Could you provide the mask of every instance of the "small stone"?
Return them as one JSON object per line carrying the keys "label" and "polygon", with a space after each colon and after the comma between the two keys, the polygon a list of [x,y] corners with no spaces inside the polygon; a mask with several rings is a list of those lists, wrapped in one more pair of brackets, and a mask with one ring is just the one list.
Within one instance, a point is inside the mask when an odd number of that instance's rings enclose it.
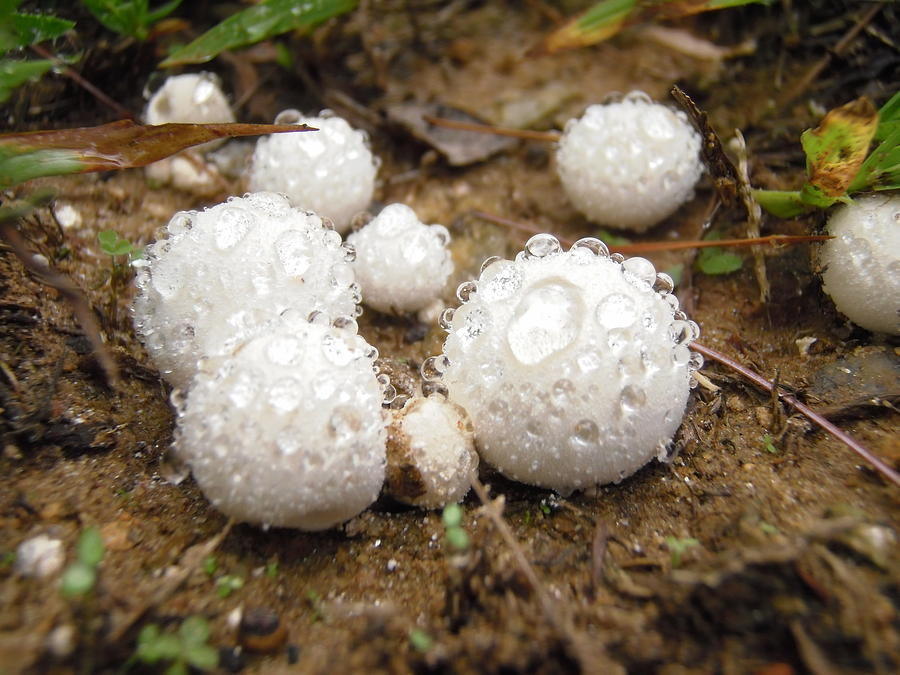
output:
{"label": "small stone", "polygon": [[276,612],[268,608],[258,607],[247,609],[243,614],[239,629],[239,638],[243,647],[249,651],[260,653],[269,653],[275,651],[284,644],[287,638],[287,631]]}
{"label": "small stone", "polygon": [[62,540],[54,539],[44,535],[39,535],[21,543],[17,549],[15,567],[18,572],[27,577],[42,579],[55,574],[62,568],[65,558]]}

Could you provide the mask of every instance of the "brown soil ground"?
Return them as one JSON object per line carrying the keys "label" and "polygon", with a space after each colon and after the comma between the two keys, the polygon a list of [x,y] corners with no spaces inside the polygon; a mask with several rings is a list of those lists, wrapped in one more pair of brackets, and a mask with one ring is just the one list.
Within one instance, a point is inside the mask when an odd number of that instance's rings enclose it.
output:
{"label": "brown soil ground", "polygon": [[[171,630],[190,615],[207,617],[225,669],[248,672],[695,673],[890,673],[900,669],[899,491],[842,444],[720,365],[702,371],[715,387],[695,389],[670,463],[652,463],[624,482],[564,498],[481,471],[523,558],[513,549],[473,493],[463,504],[470,548],[455,554],[445,545],[440,513],[403,507],[386,497],[342,528],[320,534],[227,525],[190,479],[174,486],[165,456],[175,424],[166,389],[134,336],[128,311],[132,288],[109,282],[110,260],[98,249],[97,232],[111,228],[135,242],[148,243],[177,209],[199,208],[244,190],[237,179],[211,199],[148,186],[141,171],[39,181],[80,214],[80,224],[62,229],[44,207],[20,226],[32,245],[81,286],[97,313],[124,378],[118,390],[109,389],[78,323],[60,294],[30,276],[10,250],[0,250],[0,473],[0,672],[115,672],[130,660],[140,628],[153,622]],[[598,232],[565,202],[548,144],[520,142],[485,161],[456,169],[381,115],[393,103],[440,102],[500,123],[553,129],[614,90],[642,89],[660,100],[675,81],[695,97],[724,139],[739,125],[747,137],[757,186],[796,186],[803,176],[798,136],[828,108],[866,93],[881,104],[896,88],[898,11],[888,5],[792,103],[783,100],[808,70],[860,19],[860,6],[825,2],[800,10],[788,3],[719,13],[676,25],[704,41],[736,45],[755,39],[756,50],[724,60],[703,59],[663,45],[639,28],[600,45],[537,59],[524,54],[552,27],[552,6],[536,2],[371,3],[307,37],[284,40],[297,58],[290,72],[261,59],[215,64],[238,100],[246,92],[240,118],[267,122],[282,107],[332,108],[368,130],[381,164],[378,202],[407,202],[425,220],[451,227],[457,272],[445,298],[490,255],[512,256],[524,240],[517,232],[473,218],[472,210],[488,211],[573,239]],[[649,255],[661,270],[684,265],[679,294],[702,329],[702,341],[804,397],[895,468],[900,462],[895,403],[900,389],[899,344],[848,325],[822,293],[807,246],[765,251],[771,298],[763,303],[749,254],[743,270],[723,277],[691,273],[695,251]],[[70,564],[80,531],[99,526],[107,548],[94,592],[81,601],[63,599],[56,574],[42,581],[21,576],[14,562],[17,545],[41,533],[62,540]],[[60,79],[24,90],[7,108],[12,130],[108,121],[109,112]],[[441,347],[441,330],[365,311],[360,329],[394,371],[411,371]],[[107,43],[88,51],[97,83],[134,110],[155,56],[150,48]],[[288,633],[287,642],[262,655],[240,650],[230,614],[260,606],[276,612]],[[715,196],[707,179],[693,201],[642,241],[698,237]],[[721,208],[712,225],[726,236],[745,235],[742,210]],[[808,233],[821,224],[814,217],[788,223],[769,217],[765,233]],[[216,587],[223,574],[243,579],[243,586],[222,598]],[[671,538],[697,540],[679,558]],[[48,103],[54,96],[75,106],[67,113]],[[126,63],[135,72],[116,76],[115,63]],[[816,338],[807,351],[797,347],[801,338]]]}

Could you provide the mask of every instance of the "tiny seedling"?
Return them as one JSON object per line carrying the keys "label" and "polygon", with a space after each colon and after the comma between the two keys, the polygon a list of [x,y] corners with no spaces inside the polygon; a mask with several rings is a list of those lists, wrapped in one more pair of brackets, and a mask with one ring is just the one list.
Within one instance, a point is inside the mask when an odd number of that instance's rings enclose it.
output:
{"label": "tiny seedling", "polygon": [[265,569],[265,574],[269,579],[273,579],[277,578],[279,570],[278,560],[274,560],[267,563]]}
{"label": "tiny seedling", "polygon": [[321,597],[315,589],[311,589],[306,592],[306,599],[310,606],[313,612],[311,620],[314,624],[320,621],[325,617],[322,608],[322,602]]}
{"label": "tiny seedling", "polygon": [[421,653],[424,653],[430,650],[433,645],[433,640],[431,636],[420,628],[413,628],[409,634],[409,640],[412,647],[417,651]]}
{"label": "tiny seedling", "polygon": [[225,598],[230,597],[231,593],[242,588],[244,584],[243,578],[235,575],[223,575],[216,580],[216,592],[220,598]]}
{"label": "tiny seedling", "polygon": [[469,545],[469,538],[467,533],[462,527],[463,510],[459,504],[449,504],[444,509],[442,515],[442,520],[445,530],[445,537],[447,542],[452,549],[456,551],[465,551]]}
{"label": "tiny seedling", "polygon": [[672,568],[676,568],[681,567],[683,555],[691,548],[699,545],[700,542],[694,538],[681,538],[670,536],[666,538],[666,544],[670,552]]}
{"label": "tiny seedling", "polygon": [[774,535],[779,534],[779,530],[773,525],[765,521],[762,521],[758,524],[761,531],[768,535]]}
{"label": "tiny seedling", "polygon": [[779,452],[778,448],[774,444],[772,436],[768,434],[765,434],[762,439],[764,449],[769,453],[774,454],[778,454]]}
{"label": "tiny seedling", "polygon": [[122,237],[114,230],[103,230],[98,235],[98,240],[102,251],[111,257],[111,266],[109,274],[109,280],[111,291],[111,302],[110,313],[114,322],[117,316],[119,289],[124,287],[128,283],[130,271],[130,263],[143,255],[143,250],[133,244],[127,239]]}
{"label": "tiny seedling", "polygon": [[203,562],[203,569],[206,574],[211,577],[214,575],[218,568],[218,564],[215,556],[207,556]]}
{"label": "tiny seedling", "polygon": [[154,665],[161,662],[170,662],[168,668],[164,671],[166,675],[186,675],[191,667],[205,672],[218,666],[218,651],[207,643],[210,632],[208,622],[203,617],[193,616],[185,619],[176,633],[163,632],[157,624],[149,624],[142,629],[138,637],[137,648],[132,660],[149,665]]}
{"label": "tiny seedling", "polygon": [[[712,276],[728,274],[740,270],[743,265],[743,257],[727,249],[718,247],[702,248],[697,257],[695,265],[698,270],[704,274]],[[703,240],[714,240],[721,239],[721,234],[717,232],[710,232]]]}
{"label": "tiny seedling", "polygon": [[16,555],[15,551],[7,551],[0,556],[0,570],[4,570],[10,568],[14,564],[16,559]]}
{"label": "tiny seedling", "polygon": [[64,571],[61,582],[61,591],[64,596],[71,599],[83,597],[93,590],[97,576],[97,568],[105,555],[105,548],[102,537],[97,527],[88,527],[80,534],[76,547],[77,560]]}

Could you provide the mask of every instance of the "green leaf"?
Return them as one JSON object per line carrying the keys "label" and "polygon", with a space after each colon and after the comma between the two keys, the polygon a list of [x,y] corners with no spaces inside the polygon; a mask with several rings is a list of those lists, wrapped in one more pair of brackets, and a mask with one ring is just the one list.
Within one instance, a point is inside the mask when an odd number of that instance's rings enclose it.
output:
{"label": "green leaf", "polygon": [[253,44],[292,30],[309,31],[329,19],[355,8],[357,0],[307,0],[303,5],[294,0],[265,0],[260,3],[232,15],[187,45],[176,51],[161,63],[160,67],[169,67],[186,64],[207,62],[222,52]]}
{"label": "green leaf", "polygon": [[409,636],[410,643],[415,650],[423,653],[429,651],[433,644],[433,640],[429,634],[419,628],[415,628],[410,631]]}
{"label": "green leaf", "polygon": [[68,567],[64,572],[61,579],[61,590],[64,597],[72,599],[85,595],[92,590],[96,581],[96,571],[94,567],[85,564],[81,562],[76,562]]}
{"label": "green leaf", "polygon": [[185,619],[179,629],[179,635],[184,645],[203,645],[208,639],[210,632],[209,625],[205,618],[198,616],[192,616]]}
{"label": "green leaf", "polygon": [[98,528],[92,526],[85,529],[80,536],[76,547],[78,560],[85,565],[95,567],[102,561],[105,551],[105,546],[101,535]]}
{"label": "green leaf", "polygon": [[54,64],[53,60],[36,60],[22,61],[3,59],[0,63],[0,103],[7,101],[11,95],[13,90],[29,81],[40,77],[53,68]]}
{"label": "green leaf", "polygon": [[[702,248],[697,257],[696,264],[697,269],[703,273],[709,275],[724,275],[739,270],[743,265],[743,258],[740,256],[728,250],[717,247]],[[721,235],[717,232],[713,232],[704,237],[704,240],[713,240],[720,239]]]}
{"label": "green leaf", "polygon": [[179,658],[181,654],[181,644],[177,637],[169,633],[161,633],[159,626],[155,624],[151,624],[144,627],[139,633],[136,657],[145,664],[154,664],[162,660],[171,660]]}
{"label": "green leaf", "polygon": [[808,180],[801,190],[801,197],[806,204],[822,208],[826,208],[845,195],[864,163],[873,137],[878,126],[878,112],[867,97],[860,98],[828,112],[818,127],[805,131],[801,136],[801,144],[806,155]]}
{"label": "green leaf", "polygon": [[459,551],[463,551],[467,549],[469,545],[469,538],[467,533],[460,527],[450,527],[446,529],[446,535],[447,541],[452,548]]}
{"label": "green leaf", "polygon": [[164,671],[164,675],[189,675],[187,664],[183,660],[178,660],[173,663]]}
{"label": "green leaf", "polygon": [[879,109],[879,125],[874,137],[876,141],[883,141],[900,123],[900,90],[891,97],[892,98]]}
{"label": "green leaf", "polygon": [[442,521],[445,528],[458,527],[462,524],[463,512],[461,506],[458,504],[454,503],[452,504],[448,504],[443,510],[442,517]]}
{"label": "green leaf", "polygon": [[218,651],[214,648],[208,645],[192,645],[185,648],[183,654],[188,663],[195,668],[202,670],[211,670],[217,667],[219,658]]}
{"label": "green leaf", "polygon": [[0,51],[6,52],[60,37],[75,26],[74,22],[58,18],[54,16],[45,14],[27,14],[15,13],[4,15],[0,13],[3,20],[0,26]]}
{"label": "green leaf", "polygon": [[134,254],[137,250],[129,240],[119,237],[117,232],[113,230],[105,230],[98,233],[98,237],[102,250],[107,254],[111,256],[122,256]]}
{"label": "green leaf", "polygon": [[147,15],[147,23],[152,24],[164,18],[173,12],[181,4],[182,0],[169,0],[171,1],[166,3],[154,10],[150,10]]}
{"label": "green leaf", "polygon": [[811,207],[804,202],[799,191],[789,191],[759,190],[752,190],[753,198],[767,211],[780,218],[792,218],[811,211]]}
{"label": "green leaf", "polygon": [[900,124],[897,124],[893,129],[866,159],[848,190],[852,192],[874,190],[900,189]]}

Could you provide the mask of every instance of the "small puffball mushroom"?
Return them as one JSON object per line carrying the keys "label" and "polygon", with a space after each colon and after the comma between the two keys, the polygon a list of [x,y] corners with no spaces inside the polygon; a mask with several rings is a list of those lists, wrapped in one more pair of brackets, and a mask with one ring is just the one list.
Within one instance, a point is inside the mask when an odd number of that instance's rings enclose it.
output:
{"label": "small puffball mushroom", "polygon": [[556,155],[558,173],[564,189],[573,205],[588,218],[599,224],[641,232],[660,222],[693,196],[693,189],[703,170],[699,155],[701,139],[690,125],[684,113],[654,102],[642,91],[628,93],[620,102],[589,106],[580,119],[569,121],[559,142]]}
{"label": "small puffball mushroom", "polygon": [[201,490],[217,509],[241,522],[313,530],[326,529],[357,515],[377,498],[384,479],[386,434],[382,406],[386,389],[373,370],[377,351],[352,332],[317,323],[296,322],[245,342],[233,355],[208,360],[197,375],[179,414],[175,445],[176,454],[189,465]]}
{"label": "small puffball mushroom", "polygon": [[236,120],[226,96],[222,91],[218,78],[213,74],[206,72],[169,76],[161,88],[151,97],[144,114],[146,124],[157,125],[168,123],[230,123]]}
{"label": "small puffball mushroom", "polygon": [[249,171],[249,186],[251,190],[269,190],[286,194],[296,206],[314,211],[322,216],[330,218],[339,232],[347,231],[353,216],[367,208],[372,200],[378,163],[369,149],[366,135],[363,131],[355,130],[343,119],[324,112],[317,117],[303,117],[297,110],[285,110],[276,117],[275,124],[308,124],[319,131],[271,135],[258,140]]}
{"label": "small puffball mushroom", "polygon": [[[144,120],[147,124],[156,125],[171,123],[231,123],[236,120],[226,96],[222,91],[218,77],[211,73],[203,72],[169,77],[151,98],[144,112]],[[210,195],[218,189],[218,172],[215,167],[206,163],[200,155],[221,146],[224,140],[217,140],[190,148],[191,159],[181,153],[146,166],[146,174],[149,179],[200,195]]]}
{"label": "small puffball mushroom", "polygon": [[591,238],[579,240],[565,253],[554,236],[543,234],[532,237],[513,261],[494,258],[486,260],[478,280],[463,283],[458,290],[461,307],[446,310],[440,322],[448,332],[442,355],[425,360],[421,374],[428,380],[442,380],[451,400],[463,406],[472,418],[479,455],[509,478],[567,493],[589,486],[620,481],[654,458],[665,456],[668,443],[679,426],[687,402],[692,371],[702,366],[702,358],[687,348],[700,329],[679,310],[670,276],[657,273],[649,260],[611,255],[601,241]]}
{"label": "small puffball mushroom", "polygon": [[316,310],[329,319],[357,316],[359,292],[350,262],[353,252],[342,244],[340,235],[312,213],[293,208],[284,196],[272,193],[253,193],[241,198],[234,197],[202,212],[179,212],[168,222],[167,236],[148,247],[145,259],[135,262],[137,294],[133,306],[135,329],[161,373],[174,386],[184,388],[191,382],[199,358],[228,353],[247,338],[262,331],[288,309],[305,317]]}
{"label": "small puffball mushroom", "polygon": [[16,549],[15,569],[24,576],[41,579],[56,574],[62,567],[65,561],[65,553],[62,541],[41,534],[22,542]]}
{"label": "small puffball mushroom", "polygon": [[837,309],[858,325],[871,331],[895,335],[900,334],[900,194],[875,194],[855,199],[852,204],[842,205],[834,211],[828,222],[828,233],[835,237],[822,245],[819,256],[824,290],[833,300]]}
{"label": "small puffball mushroom", "polygon": [[463,409],[438,394],[426,398],[412,397],[401,410],[395,413],[388,431],[386,492],[399,501],[424,508],[439,508],[461,501],[470,489],[470,477],[477,471],[478,457],[475,451],[471,422]]}
{"label": "small puffball mushroom", "polygon": [[448,248],[450,237],[446,228],[440,225],[424,225],[411,208],[402,204],[391,204],[359,231],[349,235],[347,242],[355,248],[356,256],[354,267],[364,303],[380,312],[393,313],[415,312],[425,308],[440,296],[453,269],[453,265]]}

